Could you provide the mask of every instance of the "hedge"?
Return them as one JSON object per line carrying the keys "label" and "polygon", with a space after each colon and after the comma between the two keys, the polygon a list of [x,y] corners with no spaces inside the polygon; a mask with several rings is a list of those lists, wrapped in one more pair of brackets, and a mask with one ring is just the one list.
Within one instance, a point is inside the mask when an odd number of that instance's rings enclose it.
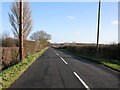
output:
{"label": "hedge", "polygon": [[0,90],[2,89],[3,90],[5,89],[6,90],[7,87],[8,89],[10,85],[16,81],[14,80],[17,80],[28,68],[36,59],[44,53],[44,51],[45,51],[49,48],[45,48],[31,55],[26,57],[24,61],[14,65],[4,70],[0,73],[0,81],[1,85],[0,86]]}
{"label": "hedge", "polygon": [[19,48],[15,47],[0,47],[0,49],[2,52],[2,59],[1,60],[2,64],[1,68],[6,68],[13,64],[17,63],[18,61],[19,63],[19,55],[18,51],[19,53]]}
{"label": "hedge", "polygon": [[[1,65],[0,70],[2,68],[3,69],[15,64],[19,62],[20,62],[19,55],[19,47],[0,47],[1,54],[1,58],[3,59],[0,59],[1,61],[0,62],[2,62],[2,67]],[[36,42],[32,41],[25,41],[24,46],[24,53],[25,57],[34,53],[38,51],[39,51],[45,47],[45,46],[42,45]]]}
{"label": "hedge", "polygon": [[58,47],[61,49],[66,49],[72,52],[82,55],[92,56],[96,57],[103,58],[111,59],[120,60],[120,54],[119,56],[120,50],[120,45],[102,45],[99,47],[99,51],[97,53],[96,50],[96,46],[90,46],[92,45],[88,46],[83,46],[75,45],[77,46],[72,46],[68,45],[70,46],[62,45]]}

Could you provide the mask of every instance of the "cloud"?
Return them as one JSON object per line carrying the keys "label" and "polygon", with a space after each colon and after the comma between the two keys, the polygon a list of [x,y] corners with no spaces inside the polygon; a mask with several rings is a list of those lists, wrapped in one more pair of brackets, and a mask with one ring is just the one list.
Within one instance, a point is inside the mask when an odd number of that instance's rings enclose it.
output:
{"label": "cloud", "polygon": [[113,21],[112,24],[120,24],[120,22],[118,21]]}
{"label": "cloud", "polygon": [[75,19],[77,17],[73,16],[67,16],[68,19]]}

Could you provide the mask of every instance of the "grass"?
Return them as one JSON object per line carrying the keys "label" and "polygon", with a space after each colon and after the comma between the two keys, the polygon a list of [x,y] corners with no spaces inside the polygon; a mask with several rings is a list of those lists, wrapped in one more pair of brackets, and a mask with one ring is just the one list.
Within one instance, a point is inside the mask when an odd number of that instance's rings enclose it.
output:
{"label": "grass", "polygon": [[13,66],[12,66],[5,70],[0,73],[0,83],[1,83],[0,87],[1,89],[8,88],[11,84],[15,82],[15,80],[17,80],[27,69],[39,56],[43,54],[44,51],[48,49],[49,48],[44,48],[46,49],[42,49],[42,50],[31,55],[26,57],[24,61],[17,64]]}
{"label": "grass", "polygon": [[120,71],[120,64],[117,64],[118,60],[114,60],[106,59],[102,59],[94,57],[82,55],[80,55],[77,53],[72,52],[65,49],[62,49],[66,52],[69,52],[76,55],[80,56],[82,58],[93,61],[106,66],[117,71]]}

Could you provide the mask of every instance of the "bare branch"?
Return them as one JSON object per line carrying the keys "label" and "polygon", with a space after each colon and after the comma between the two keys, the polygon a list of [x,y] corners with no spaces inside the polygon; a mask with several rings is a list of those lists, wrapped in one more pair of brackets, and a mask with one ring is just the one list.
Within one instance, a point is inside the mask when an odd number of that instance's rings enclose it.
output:
{"label": "bare branch", "polygon": [[[15,37],[18,38],[19,36],[19,24],[20,22],[19,17],[20,13],[19,15],[19,10],[20,6],[18,1],[20,0],[15,0],[14,4],[13,2],[11,8],[11,13],[7,14],[9,15],[9,19],[10,23],[13,28],[12,30]],[[29,2],[24,2],[23,5],[23,33],[24,39],[28,39],[27,38],[29,35],[32,29],[32,24],[33,26],[32,21],[32,20],[31,16],[32,12],[29,5]]]}
{"label": "bare branch", "polygon": [[47,43],[45,42],[49,42],[47,41],[51,39],[51,35],[46,33],[45,31],[38,31],[34,33],[30,36],[31,41],[32,40],[34,40],[41,43],[42,44]]}

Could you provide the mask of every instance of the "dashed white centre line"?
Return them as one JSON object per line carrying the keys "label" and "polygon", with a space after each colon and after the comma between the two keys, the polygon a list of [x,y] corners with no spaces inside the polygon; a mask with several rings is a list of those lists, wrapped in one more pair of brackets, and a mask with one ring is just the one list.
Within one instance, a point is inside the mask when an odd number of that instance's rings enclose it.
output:
{"label": "dashed white centre line", "polygon": [[59,54],[57,52],[56,54],[59,56]]}
{"label": "dashed white centre line", "polygon": [[69,64],[61,57],[60,57],[65,64]]}
{"label": "dashed white centre line", "polygon": [[55,50],[55,52],[59,57],[59,55]]}
{"label": "dashed white centre line", "polygon": [[55,52],[56,54],[56,51]]}
{"label": "dashed white centre line", "polygon": [[[91,90],[87,85],[76,72],[73,72],[74,74],[84,86],[87,90]],[[60,57],[65,64],[69,64],[61,57]],[[55,50],[55,52],[59,57],[59,55]]]}
{"label": "dashed white centre line", "polygon": [[78,81],[82,81],[81,82],[87,90],[91,90],[86,84],[80,77],[76,72],[73,72],[75,76],[80,80]]}

